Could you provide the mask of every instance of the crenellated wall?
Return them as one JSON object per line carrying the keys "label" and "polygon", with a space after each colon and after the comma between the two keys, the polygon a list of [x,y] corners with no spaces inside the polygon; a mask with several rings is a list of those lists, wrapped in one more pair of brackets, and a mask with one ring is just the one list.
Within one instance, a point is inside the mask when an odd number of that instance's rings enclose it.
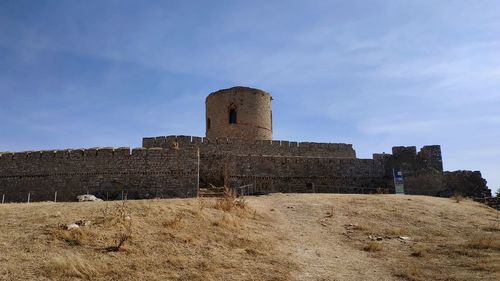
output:
{"label": "crenellated wall", "polygon": [[154,149],[137,148],[131,150],[127,148],[100,148],[9,153],[0,153],[0,196],[4,193],[6,202],[19,202],[26,201],[29,193],[32,201],[54,200],[54,193],[58,191],[58,201],[73,201],[77,195],[90,193],[103,198],[114,199],[121,197],[122,191],[130,198],[179,197],[197,196],[198,172],[198,149],[194,147],[187,147],[181,150],[152,148]]}
{"label": "crenellated wall", "polygon": [[199,184],[203,186],[228,184],[232,187],[253,184],[259,193],[282,192],[326,192],[373,193],[378,188],[393,190],[392,169],[403,169],[407,194],[439,195],[443,187],[441,152],[439,146],[424,146],[418,153],[416,147],[393,147],[393,154],[374,154],[372,159],[358,159],[351,144],[342,144],[277,141],[247,141],[236,139],[210,139],[188,136],[168,136],[143,139],[144,148],[100,148],[9,153],[0,153],[0,194],[6,194],[6,202],[26,201],[29,192],[31,201],[53,200],[56,190],[60,201],[72,201],[77,195],[90,193],[104,199],[116,199],[121,197],[122,191],[130,198],[177,197],[197,196]]}
{"label": "crenellated wall", "polygon": [[392,148],[392,154],[373,154],[373,159],[378,162],[383,164],[385,172],[385,178],[392,178],[393,170],[402,171],[404,180],[405,194],[413,194],[430,195],[434,196],[442,194],[445,188],[443,176],[443,170],[441,150],[440,145],[428,145],[423,147],[417,152],[416,146],[397,146]]}
{"label": "crenellated wall", "polygon": [[254,140],[231,139],[227,138],[213,140],[205,138],[189,136],[163,136],[152,138],[143,138],[143,146],[147,148],[161,147],[162,148],[170,148],[199,147],[200,151],[200,183],[203,185],[213,184],[219,186],[224,184],[223,173],[224,175],[224,164],[230,156],[239,155],[268,156],[309,157],[336,158],[344,158],[355,159],[356,155],[354,150],[351,144],[321,143],[302,142]]}
{"label": "crenellated wall", "polygon": [[418,152],[417,157],[424,167],[432,168],[438,171],[443,171],[442,154],[440,145],[427,145],[429,146],[425,146]]}
{"label": "crenellated wall", "polygon": [[351,144],[337,143],[296,142],[275,140],[271,141],[267,140],[252,140],[231,139],[227,138],[223,139],[213,139],[191,136],[162,136],[158,137],[153,137],[143,138],[143,147],[148,148],[160,147],[165,148],[192,146],[198,146],[201,153],[231,153],[254,155],[270,155],[291,156],[314,157],[329,157],[356,158],[356,153]]}

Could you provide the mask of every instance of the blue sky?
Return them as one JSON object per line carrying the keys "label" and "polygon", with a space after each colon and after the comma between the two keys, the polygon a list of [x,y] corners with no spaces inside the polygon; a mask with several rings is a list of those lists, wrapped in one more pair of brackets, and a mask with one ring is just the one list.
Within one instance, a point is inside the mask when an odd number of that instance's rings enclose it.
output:
{"label": "blue sky", "polygon": [[142,136],[173,135],[204,135],[204,98],[209,92],[237,85],[257,87],[273,94],[274,138],[286,140],[353,143],[360,157],[369,158],[373,152],[390,152],[392,145],[411,145],[442,144],[445,170],[466,169],[481,170],[493,191],[500,186],[500,1],[430,1],[403,0],[367,1],[133,1],[41,1],[1,0],[0,8],[0,151],[107,146],[140,146]]}

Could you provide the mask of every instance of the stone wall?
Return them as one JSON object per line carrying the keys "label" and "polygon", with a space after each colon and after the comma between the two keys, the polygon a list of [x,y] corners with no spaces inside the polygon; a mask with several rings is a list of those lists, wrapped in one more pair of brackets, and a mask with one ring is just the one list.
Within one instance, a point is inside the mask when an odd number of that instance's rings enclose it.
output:
{"label": "stone wall", "polygon": [[224,163],[233,155],[280,156],[299,157],[338,158],[344,158],[355,159],[356,155],[354,150],[351,144],[318,143],[302,142],[276,141],[264,141],[260,140],[252,141],[237,139],[227,139],[229,138],[210,140],[206,138],[186,136],[165,136],[167,137],[143,138],[143,146],[147,148],[159,147],[166,148],[170,148],[199,147],[201,163],[200,166],[200,181],[201,185],[206,185],[211,184],[219,186],[223,184]]}
{"label": "stone wall", "polygon": [[393,171],[402,171],[403,175],[405,190],[405,194],[414,194],[436,196],[441,196],[445,190],[443,175],[443,170],[441,150],[440,145],[428,145],[421,148],[418,152],[416,146],[397,146],[392,148],[392,154],[373,154],[373,159],[383,165],[385,177],[392,179],[393,175]]}
{"label": "stone wall", "polygon": [[102,198],[114,199],[121,197],[122,191],[131,199],[162,197],[191,197],[197,195],[198,175],[198,151],[196,147],[187,147],[181,150],[171,149],[149,149],[109,148],[7,153],[0,154],[0,196],[4,193],[6,202],[13,202],[26,201],[29,192],[32,201],[54,200],[54,191],[58,191],[58,201],[73,201],[77,195],[90,193]]}
{"label": "stone wall", "polygon": [[378,188],[391,189],[390,182],[384,178],[383,166],[371,159],[356,159],[300,157],[232,155],[227,162],[227,170],[230,186],[235,187],[253,184],[256,188],[256,193],[285,192],[325,192],[348,193],[375,193]]}
{"label": "stone wall", "polygon": [[420,161],[421,165],[427,168],[432,168],[438,171],[443,171],[442,154],[440,145],[430,145],[422,147],[422,148],[418,153],[416,158]]}
{"label": "stone wall", "polygon": [[428,146],[423,146],[417,154],[417,148],[414,146],[397,146],[392,148],[392,154],[374,154],[374,159],[382,160],[386,162],[386,166],[388,169],[387,173],[391,172],[393,168],[396,169],[402,170],[404,174],[410,175],[423,169],[433,169],[440,172],[443,172],[441,149],[439,145],[430,145]]}
{"label": "stone wall", "polygon": [[459,194],[463,196],[478,198],[491,197],[491,190],[487,186],[486,180],[482,178],[481,172],[477,171],[454,171],[450,172],[444,172],[444,180],[446,196],[450,196],[455,194]]}
{"label": "stone wall", "polygon": [[[143,148],[136,149],[122,148],[109,148],[11,153],[0,154],[0,194],[6,194],[6,201],[26,201],[29,192],[32,201],[53,200],[56,190],[60,201],[73,201],[76,195],[90,193],[109,200],[120,198],[123,191],[129,198],[178,197],[197,196],[198,185],[207,186],[211,184],[221,186],[226,183],[233,187],[254,184],[257,193],[286,192],[316,192],[373,193],[380,189],[394,193],[392,169],[403,169],[406,194],[442,195],[445,184],[443,177],[440,146],[425,146],[418,153],[416,147],[393,147],[393,154],[374,154],[373,159],[357,159],[352,145],[346,144],[228,139],[210,139],[188,136],[168,136],[143,139]],[[457,177],[447,176],[447,185],[463,180],[450,180]],[[466,176],[465,183],[473,176]]]}

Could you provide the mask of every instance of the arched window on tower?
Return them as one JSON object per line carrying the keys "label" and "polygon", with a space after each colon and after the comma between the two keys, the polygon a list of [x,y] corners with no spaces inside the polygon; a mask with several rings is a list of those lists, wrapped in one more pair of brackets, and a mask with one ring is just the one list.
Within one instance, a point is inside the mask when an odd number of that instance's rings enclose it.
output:
{"label": "arched window on tower", "polygon": [[229,124],[236,124],[237,122],[237,113],[236,108],[230,108],[229,115]]}
{"label": "arched window on tower", "polygon": [[207,124],[206,122],[207,130],[210,129],[211,123],[211,122],[210,118],[207,118]]}

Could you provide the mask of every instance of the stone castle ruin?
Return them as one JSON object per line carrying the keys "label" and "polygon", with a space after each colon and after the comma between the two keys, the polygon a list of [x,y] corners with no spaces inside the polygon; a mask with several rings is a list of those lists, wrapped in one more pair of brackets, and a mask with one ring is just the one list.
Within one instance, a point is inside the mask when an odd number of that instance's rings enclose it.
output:
{"label": "stone castle ruin", "polygon": [[234,87],[211,93],[206,99],[206,137],[186,136],[143,137],[142,148],[94,148],[0,153],[0,193],[6,202],[23,202],[29,196],[31,201],[53,201],[56,193],[58,201],[73,201],[79,194],[92,194],[106,200],[121,199],[125,195],[130,199],[185,197],[197,197],[201,187],[226,185],[231,188],[248,187],[246,194],[265,194],[275,192],[308,192],[357,193],[394,192],[393,174],[395,170],[402,171],[404,177],[405,193],[438,196],[447,196],[460,189],[477,194],[490,192],[479,172],[444,172],[440,145],[423,146],[418,152],[416,147],[393,147],[391,154],[373,154],[373,159],[359,159],[351,144],[333,143],[296,142],[272,139],[272,98],[269,93],[256,89],[244,87]]}

